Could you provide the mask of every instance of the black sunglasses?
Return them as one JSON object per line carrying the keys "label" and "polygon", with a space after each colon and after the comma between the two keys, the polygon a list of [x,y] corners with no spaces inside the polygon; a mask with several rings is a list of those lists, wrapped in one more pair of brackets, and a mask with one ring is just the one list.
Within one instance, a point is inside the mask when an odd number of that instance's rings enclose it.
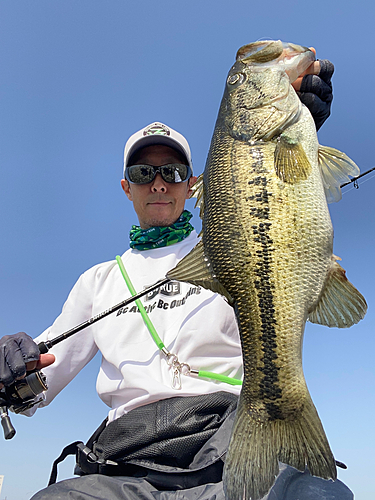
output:
{"label": "black sunglasses", "polygon": [[192,173],[190,166],[176,163],[159,166],[153,166],[144,164],[128,166],[125,170],[125,178],[130,182],[136,184],[146,184],[152,182],[158,172],[166,183],[178,183],[186,181],[191,177]]}

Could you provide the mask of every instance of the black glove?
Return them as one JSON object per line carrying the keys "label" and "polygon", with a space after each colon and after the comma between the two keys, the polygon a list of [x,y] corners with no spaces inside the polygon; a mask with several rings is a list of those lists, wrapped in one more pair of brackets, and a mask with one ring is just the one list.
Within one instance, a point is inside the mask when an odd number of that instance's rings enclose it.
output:
{"label": "black glove", "polygon": [[32,361],[38,361],[40,354],[39,349],[36,343],[25,333],[21,332],[13,335],[6,335],[0,339],[0,382],[6,386],[10,385],[19,378],[26,374],[26,363]]}
{"label": "black glove", "polygon": [[309,110],[315,122],[317,131],[323,124],[330,114],[331,103],[333,98],[331,78],[334,71],[334,66],[329,60],[320,60],[321,69],[320,70],[319,75],[305,75],[302,80],[301,87],[298,93],[301,101]]}

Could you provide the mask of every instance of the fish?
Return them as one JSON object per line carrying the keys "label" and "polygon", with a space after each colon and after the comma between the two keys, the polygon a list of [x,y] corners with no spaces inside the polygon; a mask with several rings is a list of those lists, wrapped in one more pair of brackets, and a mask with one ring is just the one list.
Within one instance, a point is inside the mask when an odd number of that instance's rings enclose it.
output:
{"label": "fish", "polygon": [[327,480],[337,480],[336,463],[317,411],[307,388],[302,365],[302,345],[306,321],[331,327],[348,328],[364,318],[367,307],[365,299],[348,280],[333,251],[333,229],[327,203],[341,199],[340,183],[359,173],[357,165],[345,154],[334,148],[319,145],[314,121],[309,111],[301,102],[291,84],[315,59],[314,53],[306,47],[277,40],[266,40],[248,44],[240,48],[228,75],[204,171],[194,186],[202,222],[201,240],[195,248],[167,273],[167,277],[195,284],[221,294],[233,306],[239,329],[243,356],[244,377],[223,475],[225,496],[229,500],[259,500],[270,490],[279,472],[279,462]]}

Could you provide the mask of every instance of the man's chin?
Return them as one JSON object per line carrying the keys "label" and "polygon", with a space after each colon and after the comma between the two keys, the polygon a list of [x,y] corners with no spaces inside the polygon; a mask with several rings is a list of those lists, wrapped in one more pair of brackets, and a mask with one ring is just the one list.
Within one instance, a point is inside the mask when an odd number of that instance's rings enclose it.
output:
{"label": "man's chin", "polygon": [[167,227],[172,225],[177,219],[172,219],[168,218],[166,219],[155,219],[149,220],[141,226],[145,229],[149,229],[153,227]]}
{"label": "man's chin", "polygon": [[152,217],[151,215],[147,220],[143,221],[142,227],[145,229],[148,229],[152,227],[166,227],[170,226],[176,222],[180,215],[172,214],[165,215],[157,214],[159,215]]}

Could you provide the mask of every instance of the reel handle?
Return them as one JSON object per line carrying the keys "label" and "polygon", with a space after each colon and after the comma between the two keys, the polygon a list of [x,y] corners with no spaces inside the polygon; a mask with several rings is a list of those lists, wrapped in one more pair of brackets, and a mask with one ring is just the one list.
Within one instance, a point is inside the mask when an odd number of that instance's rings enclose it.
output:
{"label": "reel handle", "polygon": [[12,424],[9,416],[7,407],[5,406],[0,406],[0,411],[1,423],[3,428],[4,434],[4,438],[7,440],[12,439],[16,433],[16,431]]}

